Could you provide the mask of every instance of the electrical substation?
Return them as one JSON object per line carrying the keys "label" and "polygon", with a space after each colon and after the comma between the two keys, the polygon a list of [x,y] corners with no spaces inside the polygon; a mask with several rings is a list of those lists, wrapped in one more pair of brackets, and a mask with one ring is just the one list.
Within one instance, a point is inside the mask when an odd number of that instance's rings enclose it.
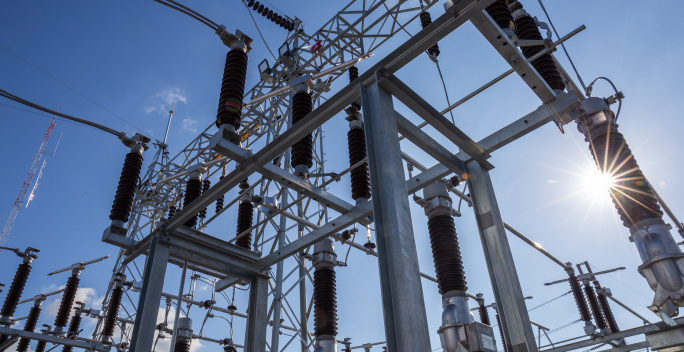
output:
{"label": "electrical substation", "polygon": [[[281,44],[248,28],[236,28],[194,8],[200,5],[170,0],[155,0],[159,11],[172,12],[190,26],[208,25],[226,52],[221,84],[202,93],[217,95],[215,121],[176,154],[167,143],[174,109],[168,110],[165,136],[161,141],[138,132],[134,135],[42,106],[12,93],[10,82],[1,83],[0,97],[102,131],[124,143],[115,151],[122,163],[118,185],[96,184],[112,192],[108,219],[101,218],[101,240],[112,248],[111,257],[83,253],[83,261],[51,267],[49,276],[59,286],[41,293],[24,290],[28,280],[45,280],[30,275],[47,249],[38,242],[27,248],[1,247],[0,255],[14,257],[17,266],[1,269],[0,351],[158,351],[189,352],[201,342],[202,351],[301,352],[373,351],[526,352],[684,350],[684,318],[677,317],[684,304],[684,256],[679,243],[684,227],[643,172],[617,122],[625,95],[606,77],[584,83],[564,46],[587,28],[583,24],[566,33],[556,33],[550,19],[528,11],[528,0],[466,0],[352,1],[348,4],[329,3],[339,12],[314,33],[303,25],[306,18],[290,17],[266,1],[242,0],[225,4],[270,21],[288,36]],[[522,232],[500,211],[496,190],[508,186],[494,183],[490,175],[501,171],[490,157],[546,125],[582,137],[597,169],[611,179],[607,192],[640,266],[597,270],[588,258],[568,258],[562,253],[547,251],[536,241],[547,235]],[[422,83],[399,79],[398,72],[420,58],[445,66],[443,39],[467,25],[508,65],[508,69],[446,108],[434,106],[421,90]],[[519,277],[533,274],[518,266],[511,242],[521,240],[562,275],[545,285],[565,288],[561,296],[576,307],[567,327],[580,337],[562,341],[552,340],[552,329],[530,318],[530,304]],[[519,116],[506,116],[506,124],[478,140],[465,133],[451,114],[508,77],[524,82],[526,89],[538,98],[538,106]],[[381,306],[364,314],[382,316],[381,340],[366,341],[347,334],[354,321],[344,320],[339,287],[357,286],[358,296],[380,296]],[[652,312],[648,317],[619,299],[621,287],[607,288],[604,277],[620,270],[636,270],[652,290],[641,304]],[[462,252],[459,235],[478,240],[488,275],[468,279],[491,287],[491,295],[469,290],[465,257],[475,254]],[[342,278],[340,272],[356,265],[348,253],[361,253],[378,265],[363,270],[378,272],[378,290]],[[55,124],[53,119],[0,238],[3,246],[33,181]],[[76,300],[81,277],[100,274],[110,278],[100,306]],[[54,323],[37,326],[45,301],[59,297]],[[472,208],[479,233],[463,234],[456,229]],[[429,243],[434,268],[420,267],[417,243]],[[252,49],[266,42],[279,44],[273,59],[253,56]],[[608,96],[591,95],[595,85],[610,83],[614,91]],[[617,310],[636,316],[642,325],[622,324]],[[412,23],[418,29],[404,41],[391,40]],[[438,298],[442,315],[427,314],[426,303]],[[345,129],[325,130],[330,119],[345,120]],[[331,135],[346,135],[346,146],[325,141]],[[343,150],[344,158],[331,158],[328,149]],[[572,67],[566,67],[556,58],[566,54]],[[413,232],[418,222],[428,233]],[[428,298],[424,287],[436,287]],[[255,86],[245,83],[258,76]]]}

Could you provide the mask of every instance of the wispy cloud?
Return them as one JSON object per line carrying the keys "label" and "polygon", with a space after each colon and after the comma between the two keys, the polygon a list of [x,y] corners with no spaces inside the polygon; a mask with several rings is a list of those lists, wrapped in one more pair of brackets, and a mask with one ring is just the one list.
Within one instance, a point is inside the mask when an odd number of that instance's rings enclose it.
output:
{"label": "wispy cloud", "polygon": [[182,120],[182,129],[191,133],[197,133],[197,129],[196,126],[198,122],[198,120],[193,119],[189,117],[187,117]]}
{"label": "wispy cloud", "polygon": [[178,103],[182,103],[187,104],[188,99],[186,93],[181,89],[177,87],[164,90],[152,96],[157,102],[143,108],[146,113],[149,114],[154,112],[158,113],[165,114],[170,110],[171,106]]}

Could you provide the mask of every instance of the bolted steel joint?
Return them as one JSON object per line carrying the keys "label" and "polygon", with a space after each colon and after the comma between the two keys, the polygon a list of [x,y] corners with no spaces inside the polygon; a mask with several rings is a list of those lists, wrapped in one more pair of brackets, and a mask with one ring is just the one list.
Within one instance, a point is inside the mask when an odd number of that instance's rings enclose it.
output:
{"label": "bolted steel joint", "polygon": [[314,246],[314,251],[312,256],[312,260],[314,267],[318,268],[331,267],[335,267],[337,263],[337,258],[336,254],[334,250],[334,244],[332,240],[328,238],[318,241]]}
{"label": "bolted steel joint", "polygon": [[615,116],[605,99],[594,97],[589,97],[581,103],[580,107],[570,113],[572,114],[578,126],[578,130],[586,136],[588,131],[599,126],[606,124],[609,122],[614,122]]}
{"label": "bolted steel joint", "polygon": [[[638,267],[639,273],[646,278],[649,285],[655,292],[653,305],[660,307],[670,316],[678,315],[678,306],[684,306],[684,260],[684,256],[671,234],[669,225],[663,224],[645,224],[637,223],[638,230],[632,233],[630,238],[636,245],[643,264]],[[641,222],[648,222],[649,219]]]}
{"label": "bolted steel joint", "polygon": [[349,125],[350,129],[355,128],[359,128],[363,129],[363,122],[359,119],[354,119],[349,121]]}
{"label": "bolted steel joint", "polygon": [[421,205],[424,209],[426,215],[430,218],[439,214],[451,214],[454,212],[452,208],[453,200],[449,197],[445,182],[437,181],[424,188],[423,193],[424,200]]}
{"label": "bolted steel joint", "polygon": [[328,335],[317,336],[314,345],[314,352],[337,352],[337,344],[334,336]]}
{"label": "bolted steel joint", "polygon": [[191,340],[192,338],[193,333],[192,328],[192,320],[189,318],[184,317],[178,319],[178,323],[177,336],[178,339],[182,339]]}

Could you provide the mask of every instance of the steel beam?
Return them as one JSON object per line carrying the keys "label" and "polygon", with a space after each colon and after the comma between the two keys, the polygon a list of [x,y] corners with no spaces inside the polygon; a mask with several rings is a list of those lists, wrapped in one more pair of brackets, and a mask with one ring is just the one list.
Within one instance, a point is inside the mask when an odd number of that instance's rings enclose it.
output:
{"label": "steel beam", "polygon": [[258,265],[268,266],[281,261],[297,253],[321,240],[354,224],[360,219],[368,217],[372,214],[372,205],[370,201],[365,201],[356,206],[346,213],[312,231],[308,234],[291,242],[291,243],[264,257],[257,261]]}
{"label": "steel beam", "polygon": [[397,123],[391,94],[375,83],[367,89],[361,86],[362,104],[368,154],[368,161],[371,172],[371,189],[376,231],[385,331],[388,351],[398,352],[431,351],[429,333],[422,289],[416,246],[414,237],[406,184],[398,136]]}
{"label": "steel beam", "polygon": [[536,352],[537,348],[527,309],[510,248],[490,177],[489,172],[479,165],[477,161],[471,161],[467,163],[469,176],[468,182],[476,218],[494,295],[496,300],[507,351],[516,352]]}
{"label": "steel beam", "polygon": [[133,352],[146,352],[151,351],[153,346],[156,322],[162,294],[162,292],[169,254],[169,246],[165,244],[159,243],[158,236],[152,239],[150,246],[150,252],[144,270],[143,282],[137,307],[135,322],[132,333],[130,351]]}
{"label": "steel beam", "polygon": [[395,76],[388,76],[383,79],[379,79],[378,82],[393,95],[427,122],[460,148],[472,158],[476,160],[488,169],[494,168],[487,160],[489,154],[466,134],[445,117],[441,113]]}
{"label": "steel beam", "polygon": [[[156,238],[162,243],[170,248],[169,262],[182,265],[187,261],[189,269],[199,271],[214,276],[231,275],[249,279],[252,274],[260,274],[269,270],[267,266],[257,265],[259,256],[255,253],[199,231],[185,227],[181,227],[172,232],[159,235],[151,234],[131,247],[123,263],[129,263],[139,256],[149,252],[151,243]],[[115,244],[118,237],[110,236],[108,242]]]}
{"label": "steel beam", "polygon": [[[491,153],[507,145],[553,120],[553,119],[579,106],[579,101],[577,97],[574,93],[564,93],[559,95],[557,99],[547,104],[541,106],[531,113],[526,115],[479,141],[478,144],[489,153]],[[438,164],[421,173],[413,177],[406,182],[410,193],[423,188],[433,182],[450,174],[451,170],[442,164]],[[456,154],[459,158],[465,162],[471,159],[467,153],[462,151]]]}
{"label": "steel beam", "polygon": [[[355,206],[337,197],[318,187],[314,186],[308,181],[296,176],[281,168],[271,163],[266,163],[257,171],[265,177],[273,180],[288,188],[295,190],[299,193],[301,193],[324,206],[328,207],[340,213],[345,213]],[[214,145],[214,149],[223,155],[227,156],[240,164],[254,155],[254,154],[223,138]],[[363,219],[359,222],[367,226],[372,221]]]}
{"label": "steel beam", "polygon": [[14,336],[10,338],[25,338],[30,340],[43,341],[55,344],[75,347],[77,348],[81,348],[87,351],[98,351],[107,352],[112,350],[112,346],[93,343],[69,338],[65,338],[52,335],[27,331],[0,326],[0,334]]}
{"label": "steel beam", "polygon": [[[555,116],[569,111],[579,105],[577,97],[571,93],[564,93],[552,102],[541,106],[533,112],[522,117],[514,122],[485,138],[478,143],[489,153],[499,149],[551,121]],[[310,246],[324,238],[342,230],[358,221],[371,215],[373,210],[369,202],[363,202],[346,213],[280,249],[259,260],[259,264],[269,266],[282,260]],[[414,193],[437,180],[455,172],[442,164],[438,164],[406,181],[408,193]],[[468,153],[460,152],[455,155],[464,162],[470,160]]]}
{"label": "steel beam", "polygon": [[395,116],[399,133],[434,158],[443,165],[449,168],[450,171],[460,176],[464,174],[465,170],[465,166],[462,160],[452,153],[415,125],[399,113],[395,111]]}
{"label": "steel beam", "polygon": [[[581,104],[578,98],[573,92],[559,94],[556,99],[548,103],[542,105],[532,112],[520,118],[494,133],[485,138],[478,143],[481,146],[488,152],[492,152],[501,148],[557,118],[558,118],[576,108]],[[467,153],[463,152],[459,152],[458,157],[462,160],[466,161],[470,159]]]}
{"label": "steel beam", "polygon": [[[375,83],[375,72],[381,70],[389,74],[394,73],[414,59],[438,41],[468,21],[469,17],[491,4],[494,0],[462,0],[436,19],[432,24],[409,39],[367,71],[361,74],[354,85],[347,85],[323,103],[312,112],[252,156],[239,164],[236,168],[199,197],[179,211],[160,227],[166,231],[173,230],[183,224],[228,191],[236,186],[247,177],[275,158],[292,145],[327,121],[353,101],[359,101],[356,84],[360,82],[366,86]],[[222,139],[230,139],[220,131],[212,137],[211,146],[215,146]]]}
{"label": "steel beam", "polygon": [[[595,337],[561,346],[542,350],[539,352],[564,352],[579,349],[610,342],[641,334],[658,330],[662,327],[665,331],[671,328],[663,322],[660,322],[641,326],[600,337]],[[684,317],[681,317],[674,319],[678,326],[682,326],[684,323]]]}
{"label": "steel beam", "polygon": [[266,340],[268,320],[268,277],[261,275],[254,275],[251,280],[250,287],[249,301],[247,323],[245,331],[245,352],[264,352],[266,349]]}
{"label": "steel beam", "polygon": [[482,11],[471,17],[471,22],[481,33],[508,63],[519,75],[536,95],[545,103],[551,102],[556,98],[556,94],[541,77],[533,66],[527,60],[517,48],[516,46],[493,20],[486,11]]}

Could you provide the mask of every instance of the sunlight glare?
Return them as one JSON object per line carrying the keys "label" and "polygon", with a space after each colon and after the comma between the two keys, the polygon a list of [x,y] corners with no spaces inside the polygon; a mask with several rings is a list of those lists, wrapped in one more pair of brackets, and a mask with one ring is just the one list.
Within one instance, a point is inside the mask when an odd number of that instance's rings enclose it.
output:
{"label": "sunlight glare", "polygon": [[616,180],[612,175],[602,173],[594,167],[595,168],[588,168],[583,175],[584,192],[595,201],[603,201],[610,200],[608,190],[615,186]]}

